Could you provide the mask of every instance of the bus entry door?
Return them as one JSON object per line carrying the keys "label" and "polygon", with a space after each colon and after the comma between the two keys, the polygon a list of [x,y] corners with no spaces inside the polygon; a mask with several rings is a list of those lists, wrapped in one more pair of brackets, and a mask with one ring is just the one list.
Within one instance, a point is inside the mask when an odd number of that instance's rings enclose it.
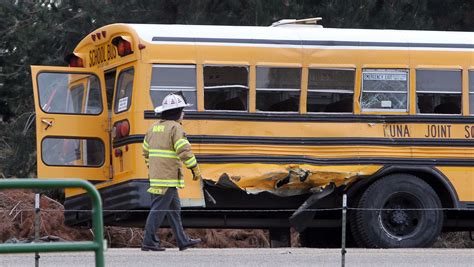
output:
{"label": "bus entry door", "polygon": [[107,106],[103,74],[92,69],[42,66],[31,66],[32,72],[36,119],[38,178],[78,178],[93,181],[102,181],[110,178],[110,143]]}

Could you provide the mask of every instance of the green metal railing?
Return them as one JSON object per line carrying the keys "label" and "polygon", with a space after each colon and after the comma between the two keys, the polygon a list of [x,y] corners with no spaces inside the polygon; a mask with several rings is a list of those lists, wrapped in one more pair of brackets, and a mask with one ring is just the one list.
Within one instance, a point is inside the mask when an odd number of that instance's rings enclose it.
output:
{"label": "green metal railing", "polygon": [[101,199],[99,194],[95,187],[90,183],[84,180],[74,179],[2,179],[0,182],[0,189],[16,189],[21,188],[25,189],[50,188],[83,188],[88,192],[91,197],[93,209],[92,214],[92,223],[93,227],[94,241],[65,242],[45,243],[11,244],[0,244],[0,253],[22,253],[45,252],[88,251],[95,251],[95,262],[97,267],[104,267],[104,256],[105,242],[103,238],[103,228],[102,205]]}

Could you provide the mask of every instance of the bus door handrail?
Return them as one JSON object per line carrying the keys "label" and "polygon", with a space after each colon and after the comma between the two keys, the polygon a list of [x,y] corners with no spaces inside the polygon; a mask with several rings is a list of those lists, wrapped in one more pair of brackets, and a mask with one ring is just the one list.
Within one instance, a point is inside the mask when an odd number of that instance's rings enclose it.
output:
{"label": "bus door handrail", "polygon": [[82,188],[86,190],[91,197],[93,210],[92,211],[92,224],[94,237],[94,241],[63,242],[47,243],[10,244],[0,244],[0,254],[11,253],[53,252],[90,251],[95,251],[95,265],[98,267],[104,267],[104,251],[106,246],[106,242],[103,238],[103,227],[102,204],[100,195],[96,188],[88,181],[77,179],[0,179],[0,190],[5,189],[15,189],[60,188]]}

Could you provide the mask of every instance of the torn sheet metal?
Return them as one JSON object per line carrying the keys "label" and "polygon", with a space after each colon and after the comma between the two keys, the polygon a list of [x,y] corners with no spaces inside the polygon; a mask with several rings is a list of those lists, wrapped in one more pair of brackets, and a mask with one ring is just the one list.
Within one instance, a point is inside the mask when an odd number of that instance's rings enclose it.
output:
{"label": "torn sheet metal", "polygon": [[335,186],[332,182],[331,184],[327,186],[322,190],[311,195],[292,215],[289,219],[290,223],[294,227],[296,231],[301,232],[305,230],[313,218],[315,213],[314,211],[307,211],[310,209],[320,200],[331,194],[335,190]]}
{"label": "torn sheet metal", "polygon": [[375,172],[380,167],[372,166],[363,167],[345,166],[323,166],[301,165],[254,164],[225,164],[220,166],[213,165],[203,167],[204,173],[204,177],[213,181],[215,186],[244,190],[250,194],[257,194],[261,192],[268,192],[280,196],[291,196],[317,192],[323,189],[330,184],[334,184],[336,187],[350,183],[362,176]]}

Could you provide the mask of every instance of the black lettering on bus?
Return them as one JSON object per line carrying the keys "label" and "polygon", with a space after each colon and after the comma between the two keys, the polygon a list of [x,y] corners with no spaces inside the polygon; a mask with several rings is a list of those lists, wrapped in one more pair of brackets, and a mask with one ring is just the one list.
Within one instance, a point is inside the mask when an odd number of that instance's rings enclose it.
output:
{"label": "black lettering on bus", "polygon": [[94,65],[93,58],[93,50],[92,50],[90,51],[89,52],[89,67],[95,66]]}
{"label": "black lettering on bus", "polygon": [[93,49],[89,51],[89,67],[91,67],[105,63],[108,61],[116,58],[117,54],[115,46],[113,44],[109,43],[109,44],[99,47]]}
{"label": "black lettering on bus", "polygon": [[98,66],[101,62],[101,55],[100,48],[98,48],[96,49],[97,57],[97,64]]}
{"label": "black lettering on bus", "polygon": [[115,46],[113,44],[109,43],[107,46],[107,60],[111,60],[116,58],[116,53]]}
{"label": "black lettering on bus", "polygon": [[99,64],[98,53],[98,52],[95,48],[94,51],[94,59],[95,65]]}
{"label": "black lettering on bus", "polygon": [[426,132],[424,136],[428,138],[450,138],[451,136],[451,125],[427,125],[427,127]]}
{"label": "black lettering on bus", "polygon": [[98,51],[99,53],[98,52],[99,56],[99,64],[103,63],[104,61],[104,54],[103,47],[99,47]]}
{"label": "black lettering on bus", "polygon": [[384,136],[387,137],[396,138],[407,137],[411,137],[408,125],[401,124],[399,125],[384,125]]}
{"label": "black lettering on bus", "polygon": [[472,125],[466,125],[464,129],[465,129],[465,138],[474,138],[474,126]]}
{"label": "black lettering on bus", "polygon": [[106,47],[104,46],[101,47],[102,53],[102,61],[103,63],[107,61],[106,52]]}

